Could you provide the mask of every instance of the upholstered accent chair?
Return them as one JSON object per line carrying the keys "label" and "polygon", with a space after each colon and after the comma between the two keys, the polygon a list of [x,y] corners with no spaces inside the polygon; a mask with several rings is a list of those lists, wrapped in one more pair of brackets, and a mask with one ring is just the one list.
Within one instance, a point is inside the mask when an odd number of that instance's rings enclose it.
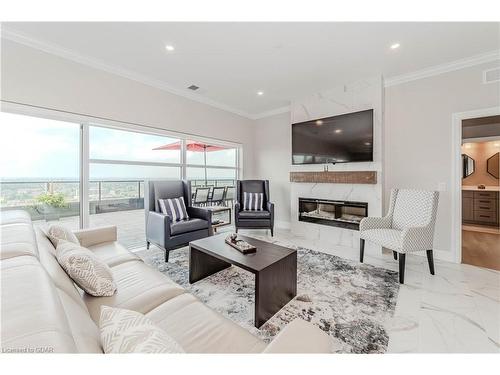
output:
{"label": "upholstered accent chair", "polygon": [[[273,236],[274,222],[274,204],[270,202],[269,187],[269,180],[238,180],[236,187],[237,192],[236,196],[236,200],[234,208],[235,216],[235,224],[236,232],[240,229],[270,229],[272,237]],[[246,209],[244,199],[246,193],[255,193],[262,194],[262,210]]]}
{"label": "upholstered accent chair", "polygon": [[[150,242],[165,250],[165,261],[168,262],[169,254],[171,250],[185,246],[191,241],[207,237],[213,235],[211,212],[208,210],[192,206],[190,182],[186,181],[176,181],[161,180],[157,181],[145,181],[145,193],[144,197],[145,219],[145,223],[147,247],[149,250]],[[159,199],[178,198],[183,196],[189,220],[173,221],[171,217],[161,212],[159,203]]]}
{"label": "upholstered accent chair", "polygon": [[435,191],[430,191],[403,189],[392,189],[389,210],[386,216],[381,218],[373,217],[364,218],[360,223],[360,262],[363,262],[365,239],[393,251],[394,259],[397,260],[399,255],[399,282],[403,284],[404,278],[406,254],[418,251],[426,251],[430,272],[434,276],[433,245],[433,241],[439,194]]}

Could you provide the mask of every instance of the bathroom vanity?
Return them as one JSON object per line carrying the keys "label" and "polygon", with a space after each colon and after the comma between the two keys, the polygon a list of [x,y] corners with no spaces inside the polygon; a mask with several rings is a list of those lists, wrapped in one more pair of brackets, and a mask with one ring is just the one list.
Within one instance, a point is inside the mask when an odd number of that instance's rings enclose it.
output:
{"label": "bathroom vanity", "polygon": [[495,226],[499,227],[499,198],[500,188],[497,186],[486,187],[486,189],[479,189],[475,186],[462,186],[462,215],[463,223],[469,224]]}

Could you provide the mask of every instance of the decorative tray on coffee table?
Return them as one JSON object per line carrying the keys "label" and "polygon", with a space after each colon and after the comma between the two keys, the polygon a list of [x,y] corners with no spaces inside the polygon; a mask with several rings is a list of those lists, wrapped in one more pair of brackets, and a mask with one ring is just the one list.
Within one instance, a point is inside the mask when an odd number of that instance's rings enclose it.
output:
{"label": "decorative tray on coffee table", "polygon": [[226,237],[225,242],[232,247],[236,249],[242,253],[245,254],[255,253],[257,249],[256,248],[256,247],[243,240],[239,240],[234,234]]}

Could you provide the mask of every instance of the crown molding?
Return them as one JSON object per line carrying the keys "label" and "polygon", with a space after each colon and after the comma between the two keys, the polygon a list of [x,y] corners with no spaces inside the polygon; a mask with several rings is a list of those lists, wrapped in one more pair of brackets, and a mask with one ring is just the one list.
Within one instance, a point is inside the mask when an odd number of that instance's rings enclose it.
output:
{"label": "crown molding", "polygon": [[234,108],[225,104],[209,99],[198,94],[187,92],[171,86],[161,81],[139,74],[133,72],[115,65],[108,64],[100,60],[89,57],[68,49],[63,48],[54,44],[36,39],[13,30],[2,25],[1,37],[8,40],[54,55],[97,69],[159,89],[181,97],[207,105],[250,119],[254,119],[255,115]]}
{"label": "crown molding", "polygon": [[389,87],[413,81],[433,76],[466,68],[497,60],[500,60],[500,50],[496,50],[485,53],[454,61],[434,66],[409,73],[384,79],[384,86]]}
{"label": "crown molding", "polygon": [[271,110],[259,113],[259,114],[253,116],[253,119],[256,120],[264,118],[269,117],[276,115],[285,113],[290,112],[291,108],[289,104],[288,106],[281,107]]}

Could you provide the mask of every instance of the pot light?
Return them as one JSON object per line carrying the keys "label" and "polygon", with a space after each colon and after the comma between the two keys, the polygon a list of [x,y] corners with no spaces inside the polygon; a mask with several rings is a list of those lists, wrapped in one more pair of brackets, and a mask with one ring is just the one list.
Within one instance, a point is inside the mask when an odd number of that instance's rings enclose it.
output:
{"label": "pot light", "polygon": [[366,146],[370,146],[372,144],[370,142],[366,142],[364,143]]}
{"label": "pot light", "polygon": [[399,48],[400,47],[400,43],[394,43],[389,47],[394,50]]}
{"label": "pot light", "polygon": [[319,126],[323,125],[323,121],[322,120],[318,120],[314,123],[317,123],[315,124]]}
{"label": "pot light", "polygon": [[170,52],[175,50],[175,47],[171,45],[167,45],[166,44],[165,49]]}
{"label": "pot light", "polygon": [[342,133],[342,129],[337,129],[334,131],[337,135],[338,134]]}
{"label": "pot light", "polygon": [[500,143],[494,143],[494,147],[500,147]]}
{"label": "pot light", "polygon": [[466,149],[471,149],[472,147],[473,146],[469,143],[467,143],[464,145]]}
{"label": "pot light", "polygon": [[257,95],[260,96],[264,95],[264,92],[263,91],[259,91],[258,90]]}

